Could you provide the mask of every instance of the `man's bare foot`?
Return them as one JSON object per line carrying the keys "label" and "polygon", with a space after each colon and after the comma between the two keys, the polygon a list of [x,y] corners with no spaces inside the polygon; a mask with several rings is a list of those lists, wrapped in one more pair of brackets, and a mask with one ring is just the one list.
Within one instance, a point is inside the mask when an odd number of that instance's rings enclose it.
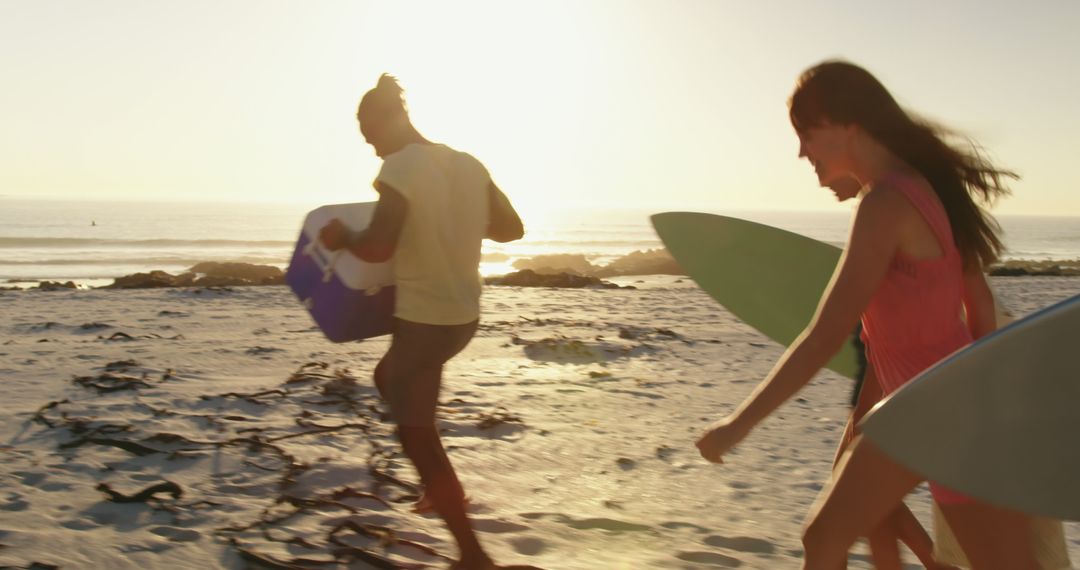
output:
{"label": "man's bare foot", "polygon": [[[435,512],[434,504],[425,492],[411,507],[412,512],[419,514],[427,514]],[[470,499],[466,496],[464,500],[464,506],[467,511],[470,506]]]}

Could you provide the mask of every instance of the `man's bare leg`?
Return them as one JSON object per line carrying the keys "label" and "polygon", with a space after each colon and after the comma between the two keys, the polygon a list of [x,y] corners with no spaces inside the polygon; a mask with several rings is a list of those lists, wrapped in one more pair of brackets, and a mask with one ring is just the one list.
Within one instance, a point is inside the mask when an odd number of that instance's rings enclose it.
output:
{"label": "man's bare leg", "polygon": [[425,495],[431,502],[435,510],[443,519],[457,542],[461,553],[459,567],[463,569],[487,569],[494,565],[480,544],[466,512],[464,500],[464,492],[439,438],[437,428],[433,425],[423,427],[401,426],[398,431],[403,449],[416,468],[426,489]]}
{"label": "man's bare leg", "polygon": [[390,405],[403,451],[413,463],[425,488],[424,496],[430,500],[436,512],[444,519],[460,550],[460,561],[453,567],[463,570],[487,570],[495,566],[480,544],[466,512],[464,500],[465,494],[442,444],[435,422],[435,413],[441,386],[443,364],[461,350],[470,340],[477,323],[450,327],[420,324],[397,320],[390,350],[376,369],[376,384]]}
{"label": "man's bare leg", "polygon": [[[383,401],[389,404],[389,395],[387,382],[386,361],[385,356],[376,366],[373,376],[375,385],[380,396]],[[425,491],[422,491],[420,496],[414,504],[412,510],[419,514],[425,514],[435,511],[434,505],[431,499]],[[466,507],[468,502],[466,498]]]}

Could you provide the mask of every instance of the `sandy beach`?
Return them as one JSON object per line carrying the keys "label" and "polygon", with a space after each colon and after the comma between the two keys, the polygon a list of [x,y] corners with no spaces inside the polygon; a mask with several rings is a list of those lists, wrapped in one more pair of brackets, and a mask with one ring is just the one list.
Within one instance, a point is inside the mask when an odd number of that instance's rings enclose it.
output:
{"label": "sandy beach", "polygon": [[[400,454],[370,382],[371,371],[388,344],[385,338],[336,346],[325,340],[286,288],[274,286],[209,289],[0,291],[0,375],[6,385],[0,424],[0,567],[77,569],[442,568],[456,552],[438,519],[410,512],[418,478]],[[705,463],[691,444],[703,426],[735,406],[770,369],[781,349],[722,310],[685,277],[653,276],[612,279],[637,289],[573,290],[487,287],[481,329],[470,346],[449,364],[440,413],[446,441],[468,491],[482,539],[499,561],[557,569],[798,568],[800,524],[825,479],[847,412],[850,381],[826,372],[751,435],[723,466]],[[1019,317],[1080,292],[1080,277],[1018,277],[991,280],[1003,300]],[[922,488],[907,499],[914,512],[928,521],[929,494]],[[1080,560],[1080,528],[1071,523],[1065,527],[1072,557]],[[851,559],[851,568],[870,568],[860,545]]]}

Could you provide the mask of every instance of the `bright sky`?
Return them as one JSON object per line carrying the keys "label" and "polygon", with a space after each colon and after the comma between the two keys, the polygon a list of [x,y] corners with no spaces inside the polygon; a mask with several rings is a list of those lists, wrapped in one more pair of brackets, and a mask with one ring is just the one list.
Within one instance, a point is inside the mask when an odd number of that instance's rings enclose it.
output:
{"label": "bright sky", "polygon": [[396,74],[406,89],[414,123],[426,137],[470,152],[485,162],[497,182],[523,210],[550,205],[722,210],[834,208],[830,192],[817,188],[810,166],[796,158],[798,144],[787,121],[786,102],[799,71],[825,58],[844,57],[873,71],[905,106],[973,135],[1000,163],[1024,175],[998,213],[1080,215],[1080,169],[1076,168],[1080,86],[1080,3],[1075,0],[973,0],[890,2],[852,0],[748,2],[744,0],[584,0],[531,2],[192,0],[0,0],[0,195],[8,197],[73,197],[103,199],[343,202],[373,199],[370,183],[380,164],[358,133],[353,114],[359,98],[384,71]]}

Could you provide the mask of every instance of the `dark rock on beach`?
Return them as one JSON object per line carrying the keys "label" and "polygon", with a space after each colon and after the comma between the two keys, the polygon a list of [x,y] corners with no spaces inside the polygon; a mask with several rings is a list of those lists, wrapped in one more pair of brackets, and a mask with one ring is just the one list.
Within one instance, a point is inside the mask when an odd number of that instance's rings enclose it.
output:
{"label": "dark rock on beach", "polygon": [[1080,260],[1072,261],[1055,261],[1045,260],[1041,261],[1025,260],[1008,260],[992,266],[987,273],[992,276],[1080,276]]}
{"label": "dark rock on beach", "polygon": [[196,283],[201,286],[226,285],[242,285],[246,284],[263,285],[275,285],[284,283],[284,274],[281,269],[274,266],[232,262],[203,262],[191,267],[188,271],[205,275],[201,279],[212,279],[233,280],[229,283]]}
{"label": "dark rock on beach", "polygon": [[1029,269],[1021,267],[997,266],[992,268],[991,268],[988,274],[992,276],[1005,276],[1009,277],[1018,276],[1027,276],[1031,274]]}
{"label": "dark rock on beach", "polygon": [[[541,255],[528,259],[515,262],[514,267],[521,270],[499,277],[492,277],[485,279],[485,284],[528,287],[581,288],[585,287],[600,288],[620,288],[620,286],[599,279],[605,277],[636,275],[686,275],[665,248],[632,252],[604,266],[595,266],[584,255],[572,254]],[[635,288],[630,286],[621,288]]]}
{"label": "dark rock on beach", "polygon": [[115,279],[113,284],[102,287],[108,289],[162,288],[160,287],[179,287],[192,285],[195,280],[195,273],[186,273],[179,275],[173,275],[164,271],[156,270],[147,273],[136,273]]}
{"label": "dark rock on beach", "polygon": [[563,273],[581,275],[594,275],[599,268],[591,263],[583,254],[550,254],[548,255],[540,255],[527,259],[521,259],[514,262],[513,267],[519,270],[531,270],[540,274],[551,275]]}
{"label": "dark rock on beach", "polygon": [[532,270],[539,274],[572,274],[585,276],[604,277],[635,275],[686,275],[684,271],[664,248],[643,251],[635,251],[617,259],[606,265],[598,266],[590,262],[586,256],[579,254],[565,254],[541,255],[516,261],[513,265],[516,270]]}
{"label": "dark rock on beach", "polygon": [[278,268],[273,266],[236,263],[204,262],[194,266],[187,272],[177,275],[158,270],[147,273],[138,273],[118,278],[110,285],[103,287],[109,289],[155,288],[164,287],[223,287],[236,286],[279,285],[284,283],[284,273]]}
{"label": "dark rock on beach", "polygon": [[599,277],[607,277],[631,275],[686,275],[685,271],[678,265],[667,250],[663,248],[643,251],[635,251],[616,260],[600,269],[594,274]]}
{"label": "dark rock on beach", "polygon": [[526,287],[582,288],[605,288],[614,289],[621,288],[620,286],[609,282],[603,281],[596,277],[578,275],[571,273],[541,274],[529,269],[527,269],[497,277],[492,277],[485,279],[485,284],[496,285]]}
{"label": "dark rock on beach", "polygon": [[51,291],[69,289],[77,289],[77,285],[74,282],[70,281],[63,283],[51,281],[43,281],[38,284],[37,288],[38,290]]}

